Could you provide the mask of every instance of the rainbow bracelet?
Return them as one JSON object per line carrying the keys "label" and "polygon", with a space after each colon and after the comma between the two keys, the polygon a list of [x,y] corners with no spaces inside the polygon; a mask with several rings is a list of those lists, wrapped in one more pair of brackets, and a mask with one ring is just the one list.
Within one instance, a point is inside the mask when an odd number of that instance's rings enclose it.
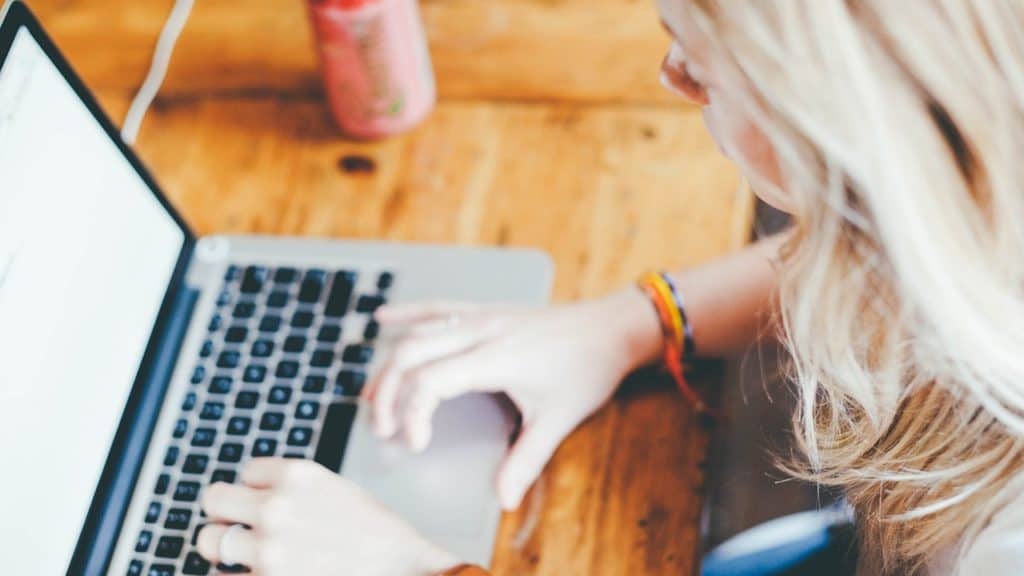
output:
{"label": "rainbow bracelet", "polygon": [[638,287],[647,295],[656,310],[664,339],[664,350],[663,357],[664,367],[674,379],[680,391],[700,412],[709,412],[706,404],[700,396],[689,384],[685,376],[684,361],[690,354],[694,348],[692,333],[679,293],[665,273],[652,272],[642,276],[637,283]]}

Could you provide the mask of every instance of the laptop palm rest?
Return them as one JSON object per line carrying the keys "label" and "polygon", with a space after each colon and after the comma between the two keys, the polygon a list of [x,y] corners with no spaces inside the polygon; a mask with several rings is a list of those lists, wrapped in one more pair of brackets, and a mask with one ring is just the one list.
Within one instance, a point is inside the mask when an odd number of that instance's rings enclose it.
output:
{"label": "laptop palm rest", "polygon": [[423,454],[413,454],[401,440],[379,441],[372,432],[370,410],[365,405],[359,409],[342,465],[342,475],[351,479],[412,524],[421,534],[430,535],[433,542],[464,560],[484,565],[489,564],[501,512],[495,490],[495,478],[507,448],[514,421],[510,407],[496,396],[485,394],[471,394],[443,403],[434,415],[432,442]]}

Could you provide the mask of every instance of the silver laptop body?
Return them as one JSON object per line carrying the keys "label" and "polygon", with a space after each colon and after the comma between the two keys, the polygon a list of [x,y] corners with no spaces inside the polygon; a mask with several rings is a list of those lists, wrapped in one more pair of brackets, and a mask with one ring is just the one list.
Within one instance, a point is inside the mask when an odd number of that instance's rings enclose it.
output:
{"label": "silver laptop body", "polygon": [[[13,418],[26,434],[0,441],[8,472],[0,505],[8,515],[0,532],[9,573],[209,574],[194,551],[194,534],[204,521],[198,509],[203,486],[232,477],[250,457],[268,455],[318,460],[366,489],[431,540],[467,561],[489,565],[500,515],[493,482],[514,426],[513,412],[500,396],[469,395],[444,404],[435,416],[432,446],[414,456],[401,444],[379,441],[371,434],[369,410],[357,401],[361,387],[384,360],[398,335],[380,331],[371,312],[383,303],[433,299],[543,304],[548,298],[553,270],[545,254],[532,251],[235,235],[195,238],[22,3],[6,5],[0,30],[0,361],[9,370],[0,379],[0,394],[30,395],[22,404],[0,402],[0,420]],[[51,345],[63,349],[36,353],[11,327],[47,321],[47,311],[28,315],[28,301],[52,288],[53,280],[83,280],[60,299],[78,313],[60,315],[61,331]],[[63,242],[90,255],[53,271],[33,259],[44,253],[41,244]],[[93,350],[103,366],[128,358],[132,378],[107,392],[107,373],[101,379],[83,350]],[[160,270],[170,281],[161,285],[157,308],[133,304],[141,289],[123,290],[118,285],[147,286],[148,270]],[[165,231],[168,238],[181,236],[181,251],[139,250]],[[146,342],[117,340],[139,327],[132,323],[140,309],[156,319],[141,333]],[[73,234],[90,217],[90,235]],[[41,242],[33,238],[63,222]],[[46,387],[47,401],[31,395]],[[114,209],[91,210],[112,200]],[[43,451],[55,461],[32,458]],[[75,324],[75,318],[91,319],[89,325]]]}

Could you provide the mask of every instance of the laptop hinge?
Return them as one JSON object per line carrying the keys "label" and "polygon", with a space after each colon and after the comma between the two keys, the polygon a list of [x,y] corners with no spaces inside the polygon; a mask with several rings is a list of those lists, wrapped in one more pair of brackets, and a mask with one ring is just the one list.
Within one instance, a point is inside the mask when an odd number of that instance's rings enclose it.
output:
{"label": "laptop hinge", "polygon": [[138,473],[141,467],[193,313],[200,293],[181,280],[177,293],[172,299],[160,332],[162,338],[154,343],[152,361],[146,374],[134,389],[125,409],[125,414],[111,448],[111,457],[105,469],[67,574],[105,574],[119,537],[125,514],[135,489]]}

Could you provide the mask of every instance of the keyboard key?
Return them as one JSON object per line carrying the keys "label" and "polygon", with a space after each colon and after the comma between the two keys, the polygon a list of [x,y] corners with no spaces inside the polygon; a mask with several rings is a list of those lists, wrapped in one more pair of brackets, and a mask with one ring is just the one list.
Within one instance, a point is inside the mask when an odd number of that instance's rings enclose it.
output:
{"label": "keyboard key", "polygon": [[213,445],[216,437],[216,430],[213,428],[197,428],[194,433],[192,440],[191,445],[195,447],[209,447]]}
{"label": "keyboard key", "polygon": [[205,473],[208,464],[209,458],[206,454],[191,454],[187,456],[183,466],[182,471],[187,474],[195,474],[200,475]]}
{"label": "keyboard key", "polygon": [[225,334],[225,341],[232,343],[240,343],[246,341],[248,334],[248,329],[244,326],[236,325],[229,327]]}
{"label": "keyboard key", "polygon": [[315,401],[302,401],[296,406],[295,417],[298,419],[314,419],[317,417],[319,410],[319,403]]}
{"label": "keyboard key", "polygon": [[190,392],[186,394],[186,395],[181,408],[182,411],[185,412],[191,411],[195,406],[197,400],[197,396],[194,392]]}
{"label": "keyboard key", "polygon": [[205,378],[206,370],[204,366],[200,365],[195,367],[194,371],[191,378],[191,384],[198,384],[202,382]]}
{"label": "keyboard key", "polygon": [[232,435],[239,435],[243,436],[248,434],[251,424],[251,419],[247,417],[235,416],[229,420],[227,427],[227,434]]}
{"label": "keyboard key", "polygon": [[222,375],[220,376],[216,376],[212,378],[208,390],[210,394],[228,394],[231,390],[233,381],[231,377]]}
{"label": "keyboard key", "polygon": [[356,275],[352,272],[346,271],[339,271],[335,275],[328,297],[325,309],[325,315],[329,317],[336,318],[344,316],[350,305],[352,294],[356,279]]}
{"label": "keyboard key", "polygon": [[241,409],[252,409],[258,404],[259,398],[258,392],[252,391],[242,391],[237,394],[235,403],[235,407]]}
{"label": "keyboard key", "polygon": [[292,318],[291,326],[297,328],[309,328],[312,324],[314,320],[314,316],[312,312],[303,310],[301,311],[296,311]]}
{"label": "keyboard key", "polygon": [[143,553],[147,552],[152,541],[153,533],[148,530],[142,530],[139,535],[135,548],[135,552],[139,553]]}
{"label": "keyboard key", "polygon": [[252,348],[251,354],[253,357],[262,358],[268,357],[273,353],[274,347],[274,343],[269,340],[262,339],[254,342]]}
{"label": "keyboard key", "polygon": [[267,315],[260,321],[259,330],[265,333],[275,333],[280,329],[282,321],[281,317],[276,315]]}
{"label": "keyboard key", "polygon": [[200,351],[200,357],[205,359],[212,355],[213,350],[214,346],[212,340],[206,340],[203,344]]}
{"label": "keyboard key", "polygon": [[358,299],[356,307],[357,312],[362,313],[374,313],[378,308],[384,304],[385,300],[381,295],[363,295]]}
{"label": "keyboard key", "polygon": [[314,457],[315,461],[335,472],[340,472],[341,467],[349,436],[356,414],[356,405],[347,403],[333,403],[328,406],[321,431],[320,438]]}
{"label": "keyboard key", "polygon": [[198,482],[190,481],[180,481],[177,486],[173,498],[175,501],[190,502],[197,501],[200,488],[200,484]]}
{"label": "keyboard key", "polygon": [[290,430],[287,439],[287,444],[290,446],[307,446],[310,444],[312,436],[312,429],[307,427],[295,427]]}
{"label": "keyboard key", "polygon": [[152,502],[147,509],[146,516],[145,514],[144,521],[147,523],[154,523],[158,521],[161,513],[161,504],[158,502]]}
{"label": "keyboard key", "polygon": [[170,446],[167,451],[164,460],[164,466],[170,467],[175,465],[179,456],[180,449],[176,446]]}
{"label": "keyboard key", "polygon": [[288,293],[284,291],[275,291],[270,294],[267,299],[267,307],[278,309],[285,307],[288,303],[290,297]]}
{"label": "keyboard key", "polygon": [[283,413],[277,412],[267,412],[263,414],[260,423],[260,429],[266,431],[277,431],[282,429],[285,417]]}
{"label": "keyboard key", "polygon": [[216,304],[218,308],[222,308],[226,306],[230,303],[232,299],[232,295],[230,291],[225,289],[220,292],[217,298]]}
{"label": "keyboard key", "polygon": [[344,369],[338,373],[336,383],[341,390],[342,394],[348,396],[358,396],[361,392],[366,379],[365,372],[348,369]]}
{"label": "keyboard key", "polygon": [[269,276],[267,268],[259,266],[249,266],[245,271],[241,282],[240,291],[246,294],[255,294],[261,292],[265,283]]}
{"label": "keyboard key", "polygon": [[178,508],[173,508],[168,510],[167,517],[163,527],[168,529],[179,530],[186,530],[188,527],[191,520],[192,513],[190,509]]}
{"label": "keyboard key", "polygon": [[222,462],[236,463],[240,461],[241,459],[244,448],[242,444],[236,443],[226,443],[221,446],[218,456],[218,460]]}
{"label": "keyboard key", "polygon": [[283,361],[278,364],[275,374],[278,378],[293,378],[297,376],[299,369],[299,364],[294,361]]}
{"label": "keyboard key", "polygon": [[125,576],[142,576],[143,572],[143,562],[138,559],[133,559],[130,563],[127,571]]}
{"label": "keyboard key", "polygon": [[346,347],[343,353],[343,359],[345,363],[362,364],[367,364],[372,358],[373,350],[370,346],[354,344]]}
{"label": "keyboard key", "polygon": [[334,352],[329,349],[319,349],[314,352],[310,361],[311,366],[322,368],[330,367],[334,361]]}
{"label": "keyboard key", "polygon": [[290,353],[300,353],[305,349],[306,343],[306,337],[299,335],[291,335],[286,338],[283,347],[284,351]]}
{"label": "keyboard key", "polygon": [[290,452],[283,455],[283,458],[288,459],[304,459],[305,455],[298,453]]}
{"label": "keyboard key", "polygon": [[265,379],[267,370],[265,366],[261,365],[250,365],[246,367],[243,377],[244,382],[249,383],[261,383]]}
{"label": "keyboard key", "polygon": [[286,404],[290,401],[292,392],[291,388],[283,386],[276,386],[270,389],[268,399],[268,403],[273,404]]}
{"label": "keyboard key", "polygon": [[154,564],[150,566],[146,576],[174,576],[175,568],[173,565],[167,564]]}
{"label": "keyboard key", "polygon": [[249,573],[250,571],[246,566],[239,564],[234,564],[228,565],[221,563],[216,566],[217,574],[236,574]]}
{"label": "keyboard key", "polygon": [[226,369],[232,369],[237,367],[240,362],[240,354],[236,351],[224,351],[219,356],[217,363],[218,367]]}
{"label": "keyboard key", "polygon": [[305,278],[311,278],[323,283],[326,281],[327,274],[325,270],[320,269],[316,268],[312,268],[307,270],[305,274]]}
{"label": "keyboard key", "polygon": [[335,343],[339,341],[341,334],[341,327],[336,324],[325,324],[320,329],[317,338],[318,341],[325,343]]}
{"label": "keyboard key", "polygon": [[319,301],[323,288],[323,279],[307,273],[300,286],[298,300],[303,303],[315,303]]}
{"label": "keyboard key", "polygon": [[176,439],[180,439],[184,437],[187,432],[188,424],[186,419],[182,418],[177,421],[174,428],[172,433],[172,437]]}
{"label": "keyboard key", "polygon": [[223,416],[225,407],[224,403],[220,402],[206,402],[203,406],[200,413],[199,418],[203,420],[218,420]]}
{"label": "keyboard key", "polygon": [[180,556],[184,545],[184,538],[179,536],[164,536],[159,539],[154,553],[156,557],[163,558],[176,558]]}
{"label": "keyboard key", "polygon": [[232,313],[233,317],[237,319],[250,319],[255,313],[256,308],[254,303],[249,301],[241,301],[236,304]]}
{"label": "keyboard key", "polygon": [[182,569],[182,574],[190,576],[199,575],[205,576],[210,573],[211,567],[210,563],[203,559],[196,551],[191,551],[187,553]]}
{"label": "keyboard key", "polygon": [[166,493],[169,487],[170,479],[169,474],[164,473],[159,476],[154,489],[154,495],[162,495]]}
{"label": "keyboard key", "polygon": [[297,279],[297,272],[294,268],[286,267],[281,267],[275,272],[274,279],[275,283],[282,284],[289,284],[293,282]]}
{"label": "keyboard key", "polygon": [[376,339],[379,334],[380,328],[379,323],[375,320],[370,320],[366,325],[364,332],[364,339],[367,341],[372,341]]}
{"label": "keyboard key", "polygon": [[265,438],[261,438],[256,440],[253,446],[252,453],[252,457],[266,457],[273,456],[276,450],[277,444],[276,440]]}
{"label": "keyboard key", "polygon": [[226,270],[224,278],[226,282],[232,282],[238,279],[240,275],[240,270],[238,266],[234,265],[229,265]]}
{"label": "keyboard key", "polygon": [[377,282],[377,287],[381,290],[386,290],[392,286],[394,278],[393,274],[390,272],[384,272],[379,275]]}
{"label": "keyboard key", "polygon": [[325,390],[326,384],[326,377],[322,375],[307,375],[302,386],[302,391],[308,393],[321,393]]}
{"label": "keyboard key", "polygon": [[211,483],[221,482],[228,483],[234,483],[237,476],[236,472],[232,470],[219,469],[214,471],[211,477]]}
{"label": "keyboard key", "polygon": [[218,314],[214,314],[209,324],[208,329],[209,332],[217,332],[222,327],[223,321],[222,317]]}
{"label": "keyboard key", "polygon": [[190,551],[186,556],[182,571],[183,574],[188,575],[205,575],[209,573],[210,569],[210,563],[205,560],[196,551]]}

